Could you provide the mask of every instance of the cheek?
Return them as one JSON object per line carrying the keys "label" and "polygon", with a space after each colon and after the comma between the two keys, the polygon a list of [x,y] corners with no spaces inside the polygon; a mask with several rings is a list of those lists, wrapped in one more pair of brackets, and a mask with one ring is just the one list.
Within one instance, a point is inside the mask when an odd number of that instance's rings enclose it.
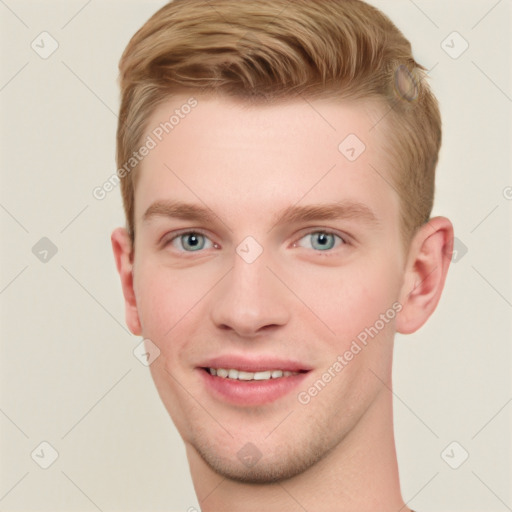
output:
{"label": "cheek", "polygon": [[[368,328],[375,335],[375,323],[380,335],[393,334],[395,311],[392,307],[398,296],[397,276],[389,269],[385,269],[382,264],[374,263],[342,267],[335,269],[320,269],[316,272],[296,273],[303,276],[296,283],[297,294],[313,314],[307,316],[319,325],[318,333],[321,339],[332,339],[333,348],[338,352],[346,349],[360,334],[364,341],[364,334]],[[385,322],[381,320],[381,315],[385,315]],[[330,331],[332,336],[324,336]]]}
{"label": "cheek", "polygon": [[190,268],[186,270],[169,268],[148,257],[140,259],[145,262],[135,270],[135,285],[137,306],[144,336],[148,338],[158,340],[162,343],[171,338],[176,338],[175,333],[181,329],[187,322],[188,317],[192,317],[216,282],[215,275],[200,266]]}

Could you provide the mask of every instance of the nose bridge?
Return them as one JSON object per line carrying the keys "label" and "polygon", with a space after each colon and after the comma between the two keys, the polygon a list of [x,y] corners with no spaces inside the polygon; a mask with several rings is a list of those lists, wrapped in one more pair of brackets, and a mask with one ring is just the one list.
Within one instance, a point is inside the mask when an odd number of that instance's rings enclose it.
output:
{"label": "nose bridge", "polygon": [[270,256],[268,250],[264,251],[260,245],[256,246],[250,239],[239,244],[233,259],[233,265],[232,278],[234,284],[238,283],[240,287],[245,288],[257,287],[260,282],[266,278],[269,272],[268,268]]}
{"label": "nose bridge", "polygon": [[212,318],[217,327],[230,328],[242,335],[248,336],[257,332],[263,327],[269,326],[283,325],[288,320],[284,291],[279,289],[279,282],[267,267],[271,264],[268,254],[263,251],[256,256],[251,247],[246,252],[239,250],[248,248],[241,243],[233,257],[232,270],[223,281],[216,294],[212,310]]}

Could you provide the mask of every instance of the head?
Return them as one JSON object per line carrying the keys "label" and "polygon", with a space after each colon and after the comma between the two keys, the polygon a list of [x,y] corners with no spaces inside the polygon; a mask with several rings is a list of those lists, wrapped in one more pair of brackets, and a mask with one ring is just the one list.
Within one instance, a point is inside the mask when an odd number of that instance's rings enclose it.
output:
{"label": "head", "polygon": [[[112,240],[125,298],[127,322],[132,332],[149,340],[161,352],[150,368],[160,395],[188,447],[216,472],[240,481],[269,482],[299,474],[321,460],[353,432],[368,433],[367,423],[389,409],[392,350],[395,331],[411,333],[425,322],[437,305],[446,274],[453,235],[449,220],[430,217],[434,194],[434,177],[441,141],[441,122],[437,103],[427,83],[423,68],[414,60],[409,42],[384,14],[360,0],[260,0],[248,3],[235,0],[177,0],[163,7],[133,36],[120,62],[121,107],[117,136],[117,155],[127,227],[114,232]],[[256,397],[218,389],[204,368],[229,364],[264,370],[280,364],[299,372],[263,402]],[[256,448],[262,458],[254,465],[244,464],[239,450]],[[293,412],[293,421],[279,425],[286,412]]]}

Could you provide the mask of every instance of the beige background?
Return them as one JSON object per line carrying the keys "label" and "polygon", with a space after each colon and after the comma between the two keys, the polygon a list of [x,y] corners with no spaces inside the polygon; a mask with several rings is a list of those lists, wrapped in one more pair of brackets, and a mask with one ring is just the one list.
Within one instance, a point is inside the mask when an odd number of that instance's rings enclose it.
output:
{"label": "beige background", "polygon": [[[132,354],[140,341],[125,328],[121,293],[108,239],[112,228],[124,222],[118,189],[99,202],[91,193],[114,173],[116,115],[118,107],[117,62],[130,36],[165,2],[123,0],[40,1],[2,0],[0,4],[2,66],[0,74],[1,175],[0,208],[2,259],[0,278],[1,361],[0,371],[0,511],[186,511],[197,505],[181,440],[159,400],[148,371]],[[416,334],[397,338],[394,376],[397,444],[404,498],[417,511],[512,511],[511,439],[512,389],[510,377],[512,290],[510,277],[512,189],[510,148],[512,97],[510,63],[511,1],[372,0],[411,38],[417,59],[431,70],[432,85],[440,100],[444,121],[444,144],[440,161],[435,212],[452,218],[459,243],[458,261],[452,267],[441,304],[429,323]],[[31,45],[46,30],[60,47],[43,60]],[[447,450],[453,465],[465,449],[470,457],[457,469],[450,468],[440,454],[453,440],[460,444]],[[44,262],[45,241],[32,250],[43,236],[51,240],[58,252]],[[36,463],[50,462],[51,448],[39,444],[45,440],[59,453],[56,461],[45,470]],[[451,32],[456,31],[470,44],[466,52],[452,59],[465,43]],[[43,48],[52,49],[48,38]]]}

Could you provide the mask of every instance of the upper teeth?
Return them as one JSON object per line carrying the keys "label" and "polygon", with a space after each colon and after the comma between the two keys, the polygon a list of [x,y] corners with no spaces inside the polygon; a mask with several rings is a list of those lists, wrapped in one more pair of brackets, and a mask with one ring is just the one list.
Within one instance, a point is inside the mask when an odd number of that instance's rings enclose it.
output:
{"label": "upper teeth", "polygon": [[275,379],[277,378],[286,377],[298,374],[298,372],[275,370],[271,370],[256,372],[249,372],[233,369],[213,368],[209,368],[210,375],[215,375],[219,377],[241,380],[267,380],[271,378]]}

